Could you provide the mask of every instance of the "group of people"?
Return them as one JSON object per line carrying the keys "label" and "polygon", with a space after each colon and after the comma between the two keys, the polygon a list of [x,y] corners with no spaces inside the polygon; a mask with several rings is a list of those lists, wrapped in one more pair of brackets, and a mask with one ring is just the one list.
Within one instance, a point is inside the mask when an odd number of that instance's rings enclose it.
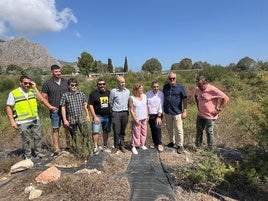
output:
{"label": "group of people", "polygon": [[[137,83],[133,86],[132,93],[126,88],[124,76],[117,76],[117,86],[110,91],[106,87],[106,81],[102,78],[97,79],[97,88],[91,92],[88,99],[84,93],[78,90],[78,82],[74,77],[67,80],[61,77],[61,68],[57,65],[51,65],[52,77],[43,84],[41,92],[37,89],[36,84],[27,76],[20,76],[20,86],[10,92],[7,101],[6,112],[12,126],[20,132],[22,139],[22,144],[25,158],[31,158],[30,134],[32,134],[34,139],[34,156],[42,158],[44,155],[41,150],[41,128],[38,113],[38,108],[37,99],[41,102],[49,109],[52,127],[52,137],[54,149],[54,155],[58,155],[61,151],[59,143],[59,129],[62,123],[64,124],[66,140],[66,149],[70,148],[77,144],[77,129],[82,134],[83,140],[89,146],[89,132],[88,123],[90,120],[90,112],[92,117],[92,125],[93,155],[99,154],[99,136],[101,129],[103,133],[103,149],[111,149],[112,155],[120,151],[126,153],[126,148],[124,143],[126,134],[126,129],[129,119],[130,113],[131,129],[131,150],[133,154],[138,154],[137,147],[146,151],[147,123],[149,124],[153,143],[150,147],[157,148],[159,152],[165,151],[162,142],[161,128],[163,123],[163,117],[165,117],[169,140],[168,147],[172,147],[176,149],[179,154],[183,153],[183,121],[187,116],[187,94],[183,85],[176,82],[176,75],[173,71],[168,74],[168,82],[163,87],[163,91],[159,91],[159,82],[154,80],[151,84],[151,88],[148,92],[144,93],[142,83]],[[217,88],[209,84],[204,76],[199,76],[196,81],[195,99],[197,104],[198,112],[196,123],[196,139],[195,144],[198,148],[202,145],[203,131],[205,128],[207,135],[207,145],[209,149],[213,148],[213,135],[214,125],[219,113],[226,105],[229,100],[228,96]],[[108,140],[112,129],[114,133],[114,142],[113,147],[110,147]]]}

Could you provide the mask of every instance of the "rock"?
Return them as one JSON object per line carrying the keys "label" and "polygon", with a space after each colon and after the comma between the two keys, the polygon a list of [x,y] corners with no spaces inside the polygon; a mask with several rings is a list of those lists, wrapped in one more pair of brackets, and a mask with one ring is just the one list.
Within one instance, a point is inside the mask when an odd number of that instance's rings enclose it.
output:
{"label": "rock", "polygon": [[33,187],[35,186],[29,185],[31,186],[27,186],[24,191],[24,193],[28,194],[29,193],[36,188]]}
{"label": "rock", "polygon": [[78,171],[73,174],[92,174],[93,173],[100,174],[103,172],[96,170],[98,169],[88,169],[84,168],[84,169]]}
{"label": "rock", "polygon": [[30,192],[29,199],[30,200],[32,200],[37,198],[41,196],[43,191],[38,189],[34,189]]}
{"label": "rock", "polygon": [[43,184],[47,184],[47,183],[55,181],[59,179],[61,175],[61,171],[59,170],[54,166],[53,166],[49,168],[38,175],[35,179],[36,181],[41,183]]}
{"label": "rock", "polygon": [[30,159],[27,159],[20,161],[16,163],[12,166],[11,167],[9,174],[10,174],[26,170],[31,168],[35,165],[34,164]]}

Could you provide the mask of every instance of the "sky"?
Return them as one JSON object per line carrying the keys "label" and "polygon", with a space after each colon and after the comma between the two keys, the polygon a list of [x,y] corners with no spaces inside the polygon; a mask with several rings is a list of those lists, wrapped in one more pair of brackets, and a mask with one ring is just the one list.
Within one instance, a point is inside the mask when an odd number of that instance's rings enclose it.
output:
{"label": "sky", "polygon": [[224,66],[234,63],[247,56],[257,61],[268,61],[268,0],[262,0],[132,0],[0,0],[0,39],[9,40],[18,37],[22,37],[46,47],[50,54],[56,59],[75,63],[84,51],[88,53],[96,60],[107,64],[110,57],[114,67],[124,67],[125,56],[127,58],[129,70],[140,71],[143,64],[151,58],[155,58],[161,63],[163,70],[168,70],[173,63],[178,63],[185,58],[190,58],[193,63],[198,61],[207,62],[213,65],[220,65]]}

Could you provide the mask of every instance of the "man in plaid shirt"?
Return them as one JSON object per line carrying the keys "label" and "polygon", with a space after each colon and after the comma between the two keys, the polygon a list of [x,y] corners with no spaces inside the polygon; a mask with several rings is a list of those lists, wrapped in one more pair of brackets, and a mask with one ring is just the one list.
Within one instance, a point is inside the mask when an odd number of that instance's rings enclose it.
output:
{"label": "man in plaid shirt", "polygon": [[69,92],[64,93],[61,99],[60,104],[62,112],[62,116],[64,125],[68,128],[72,138],[73,141],[77,146],[76,133],[78,127],[80,131],[84,138],[84,139],[87,138],[86,142],[88,146],[88,138],[89,134],[88,125],[87,121],[90,121],[89,113],[87,107],[87,102],[85,94],[77,89],[78,85],[78,83],[76,79],[71,77],[68,81]]}

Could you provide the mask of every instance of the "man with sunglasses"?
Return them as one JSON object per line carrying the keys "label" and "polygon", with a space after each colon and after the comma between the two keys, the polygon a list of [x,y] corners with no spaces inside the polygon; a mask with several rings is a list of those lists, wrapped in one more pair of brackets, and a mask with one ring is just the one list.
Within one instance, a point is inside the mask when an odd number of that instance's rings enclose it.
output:
{"label": "man with sunglasses", "polygon": [[109,99],[110,91],[106,89],[106,84],[104,79],[100,77],[97,81],[97,89],[94,90],[90,93],[88,101],[88,107],[93,117],[92,126],[92,134],[94,147],[93,152],[94,155],[97,155],[99,153],[98,144],[100,128],[102,127],[103,135],[103,146],[106,150],[107,149],[109,148],[108,141],[108,136],[111,130],[111,116],[109,103]]}
{"label": "man with sunglasses", "polygon": [[183,85],[176,83],[176,75],[173,71],[168,74],[168,83],[164,85],[163,89],[164,97],[164,110],[166,121],[166,125],[168,132],[170,143],[166,146],[171,147],[173,147],[177,149],[177,153],[179,154],[183,153],[184,150],[183,145],[183,124],[182,119],[186,118],[187,116],[187,95]]}
{"label": "man with sunglasses", "polygon": [[29,77],[24,75],[20,77],[20,87],[11,91],[9,94],[7,101],[6,108],[7,115],[13,128],[17,129],[20,133],[22,138],[22,145],[25,159],[32,159],[31,153],[32,154],[31,150],[30,141],[30,134],[32,133],[34,140],[34,152],[35,156],[42,158],[46,156],[41,153],[41,127],[39,118],[38,114],[38,110],[37,99],[41,102],[43,102],[43,98],[36,86],[36,83],[32,81]]}
{"label": "man with sunglasses", "polygon": [[78,83],[76,79],[71,77],[68,81],[69,92],[64,93],[62,96],[60,103],[63,121],[65,127],[68,128],[72,138],[74,146],[77,148],[78,147],[76,133],[78,128],[83,137],[82,144],[82,148],[84,145],[85,144],[87,149],[89,146],[89,142],[88,138],[89,134],[88,127],[88,123],[90,120],[89,114],[87,106],[87,102],[86,95],[82,92],[78,90]]}

